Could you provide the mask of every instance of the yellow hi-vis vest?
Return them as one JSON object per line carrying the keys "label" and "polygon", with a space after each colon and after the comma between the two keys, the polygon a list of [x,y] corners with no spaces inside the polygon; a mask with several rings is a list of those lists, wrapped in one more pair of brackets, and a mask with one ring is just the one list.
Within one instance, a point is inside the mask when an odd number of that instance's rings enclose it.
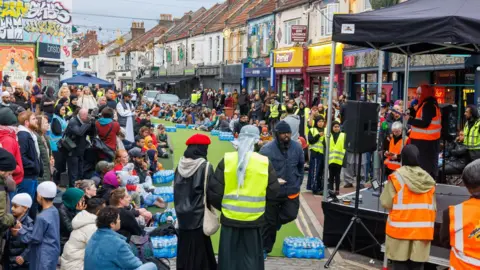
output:
{"label": "yellow hi-vis vest", "polygon": [[480,136],[479,132],[480,126],[480,120],[477,120],[474,125],[470,127],[466,124],[464,128],[464,132],[465,138],[464,143],[468,150],[480,150]]}
{"label": "yellow hi-vis vest", "polygon": [[334,164],[343,165],[343,161],[345,154],[345,149],[344,145],[345,141],[345,133],[341,132],[339,135],[335,144],[333,136],[332,134],[330,138],[329,153],[329,165]]}
{"label": "yellow hi-vis vest", "polygon": [[224,173],[225,185],[224,194],[222,202],[222,214],[229,219],[241,221],[254,221],[261,217],[265,212],[266,200],[266,191],[268,184],[268,171],[269,163],[268,158],[257,153],[252,153],[246,169],[245,177],[243,186],[238,187],[237,176],[238,155],[237,151],[224,154],[224,162],[225,166]]}
{"label": "yellow hi-vis vest", "polygon": [[199,98],[198,94],[194,93],[192,93],[191,96],[191,103],[197,104],[195,103],[197,103]]}
{"label": "yellow hi-vis vest", "polygon": [[271,104],[270,107],[270,116],[268,117],[272,118],[276,118],[280,116],[279,115],[278,104]]}
{"label": "yellow hi-vis vest", "polygon": [[[322,136],[317,143],[314,144],[309,146],[310,151],[311,150],[319,153],[322,154],[324,153],[324,146],[323,141],[324,137]],[[318,135],[319,133],[320,132],[316,129],[318,128],[311,128],[310,131],[311,135],[314,137]]]}

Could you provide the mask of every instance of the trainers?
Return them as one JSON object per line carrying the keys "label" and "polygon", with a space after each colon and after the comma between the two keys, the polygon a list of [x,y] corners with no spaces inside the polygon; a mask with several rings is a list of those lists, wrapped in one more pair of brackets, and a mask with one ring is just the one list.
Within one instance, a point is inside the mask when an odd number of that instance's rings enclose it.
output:
{"label": "trainers", "polygon": [[264,261],[268,260],[267,259],[268,254],[265,250],[263,253]]}
{"label": "trainers", "polygon": [[352,185],[354,184],[348,183],[344,185],[344,188],[351,188],[354,186]]}

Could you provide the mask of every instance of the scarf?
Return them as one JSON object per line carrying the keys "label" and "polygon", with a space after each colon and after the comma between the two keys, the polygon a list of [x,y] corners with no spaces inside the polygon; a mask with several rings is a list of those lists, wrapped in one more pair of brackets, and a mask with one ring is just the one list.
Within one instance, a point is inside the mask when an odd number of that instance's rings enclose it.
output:
{"label": "scarf", "polygon": [[37,136],[31,131],[29,129],[22,125],[19,125],[18,130],[19,131],[24,131],[29,133],[34,141],[36,152],[38,156],[39,159],[40,157],[40,152],[38,142]]}

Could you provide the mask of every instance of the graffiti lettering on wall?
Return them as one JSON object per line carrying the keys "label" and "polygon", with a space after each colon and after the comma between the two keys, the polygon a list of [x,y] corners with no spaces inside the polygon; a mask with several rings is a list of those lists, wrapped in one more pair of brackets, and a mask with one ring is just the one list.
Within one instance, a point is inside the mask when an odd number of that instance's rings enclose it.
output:
{"label": "graffiti lettering on wall", "polygon": [[49,2],[39,1],[41,2],[35,1],[30,1],[30,7],[28,11],[24,16],[25,18],[30,19],[53,20],[57,21],[64,24],[71,22],[71,17],[70,12],[63,7],[62,3],[58,2]]}
{"label": "graffiti lettering on wall", "polygon": [[61,45],[71,38],[72,34],[71,29],[71,22],[72,18],[71,14],[72,0],[59,0],[55,1],[49,0],[11,0],[13,1],[0,0],[0,40],[14,40],[28,42],[32,42],[41,41]]}
{"label": "graffiti lettering on wall", "polygon": [[56,37],[65,37],[65,32],[67,32],[64,26],[55,22],[49,21],[31,21],[26,24],[24,28],[25,31],[31,33],[36,33],[50,35]]}
{"label": "graffiti lettering on wall", "polygon": [[17,40],[23,40],[23,29],[22,18],[19,18],[8,17],[4,18],[0,18],[0,39]]}

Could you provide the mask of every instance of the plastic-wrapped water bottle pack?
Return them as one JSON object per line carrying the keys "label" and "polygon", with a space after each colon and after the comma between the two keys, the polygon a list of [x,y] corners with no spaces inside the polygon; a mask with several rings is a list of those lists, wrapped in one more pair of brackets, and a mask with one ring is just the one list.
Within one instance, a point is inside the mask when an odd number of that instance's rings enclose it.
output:
{"label": "plastic-wrapped water bottle pack", "polygon": [[185,129],[186,127],[186,125],[184,124],[176,124],[176,128],[178,128]]}
{"label": "plastic-wrapped water bottle pack", "polygon": [[190,129],[194,129],[198,126],[197,125],[191,124],[190,126],[189,124],[187,128]]}
{"label": "plastic-wrapped water bottle pack", "polygon": [[156,213],[153,217],[154,223],[154,227],[157,227],[162,224],[170,223],[175,224],[175,223],[177,219],[176,213],[174,208],[169,208],[165,210],[164,213]]}
{"label": "plastic-wrapped water bottle pack", "polygon": [[284,239],[283,248],[282,250],[284,255],[289,258],[298,258],[317,259],[321,259],[325,257],[325,248],[323,242],[318,238],[296,237],[288,237]]}
{"label": "plastic-wrapped water bottle pack", "polygon": [[211,133],[212,136],[219,136],[220,135],[220,131],[218,130],[212,130]]}
{"label": "plastic-wrapped water bottle pack", "polygon": [[174,179],[174,173],[176,173],[172,170],[164,170],[156,172],[152,177],[152,180],[154,184],[164,184],[172,182]]}
{"label": "plastic-wrapped water bottle pack", "polygon": [[177,244],[178,240],[176,235],[173,236],[172,236],[151,237],[151,240],[153,249],[153,253],[155,258],[173,258],[177,256]]}
{"label": "plastic-wrapped water bottle pack", "polygon": [[168,203],[174,201],[173,188],[174,187],[169,186],[165,187],[156,187],[153,194],[163,199],[163,201]]}
{"label": "plastic-wrapped water bottle pack", "polygon": [[176,130],[177,128],[173,126],[168,126],[166,127],[165,128],[166,132],[176,132]]}
{"label": "plastic-wrapped water bottle pack", "polygon": [[223,141],[233,141],[234,139],[234,135],[232,133],[228,132],[220,132],[219,137],[220,140]]}

